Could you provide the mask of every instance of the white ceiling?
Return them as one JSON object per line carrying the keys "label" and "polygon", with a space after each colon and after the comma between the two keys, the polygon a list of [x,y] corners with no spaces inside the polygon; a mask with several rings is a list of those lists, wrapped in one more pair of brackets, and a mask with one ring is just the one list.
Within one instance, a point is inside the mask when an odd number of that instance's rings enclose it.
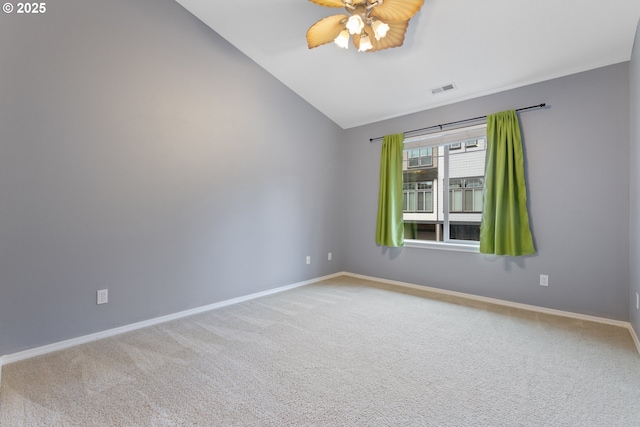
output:
{"label": "white ceiling", "polygon": [[[426,0],[421,10],[410,22],[403,47],[361,54],[352,46],[347,50],[340,49],[332,43],[308,50],[305,37],[307,29],[318,20],[345,10],[320,6],[305,0],[175,0],[304,99],[345,129],[550,79],[629,60],[640,15],[640,0]],[[433,95],[431,89],[455,82],[457,90]]]}

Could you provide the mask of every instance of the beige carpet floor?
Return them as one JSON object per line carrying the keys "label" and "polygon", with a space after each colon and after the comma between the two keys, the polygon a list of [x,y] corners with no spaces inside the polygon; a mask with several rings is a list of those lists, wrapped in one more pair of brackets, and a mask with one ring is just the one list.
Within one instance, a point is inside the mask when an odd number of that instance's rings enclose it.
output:
{"label": "beige carpet floor", "polygon": [[7,365],[3,369],[0,393],[0,423],[3,427],[30,426],[621,426],[640,426],[640,358],[627,329],[529,312],[424,292],[390,287],[348,277],[341,277]]}

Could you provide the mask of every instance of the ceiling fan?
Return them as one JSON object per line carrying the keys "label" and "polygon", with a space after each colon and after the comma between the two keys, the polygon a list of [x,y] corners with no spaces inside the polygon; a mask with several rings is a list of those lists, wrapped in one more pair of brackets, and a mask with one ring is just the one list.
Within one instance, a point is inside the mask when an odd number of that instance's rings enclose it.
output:
{"label": "ceiling fan", "polygon": [[343,14],[335,15],[322,19],[309,28],[306,35],[308,46],[311,49],[333,41],[342,48],[348,48],[350,35],[353,35],[353,42],[358,51],[376,51],[401,46],[408,26],[409,19],[415,15],[424,4],[424,0],[309,0],[314,3],[323,6],[337,8],[344,7],[349,14]]}

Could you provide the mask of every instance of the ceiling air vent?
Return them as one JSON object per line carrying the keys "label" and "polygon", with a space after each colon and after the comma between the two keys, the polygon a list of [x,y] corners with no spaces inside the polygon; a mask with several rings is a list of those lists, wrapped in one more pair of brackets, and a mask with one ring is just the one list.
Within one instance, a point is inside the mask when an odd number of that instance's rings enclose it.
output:
{"label": "ceiling air vent", "polygon": [[436,94],[441,93],[455,89],[456,89],[456,87],[454,83],[452,83],[436,88],[432,89],[432,94]]}

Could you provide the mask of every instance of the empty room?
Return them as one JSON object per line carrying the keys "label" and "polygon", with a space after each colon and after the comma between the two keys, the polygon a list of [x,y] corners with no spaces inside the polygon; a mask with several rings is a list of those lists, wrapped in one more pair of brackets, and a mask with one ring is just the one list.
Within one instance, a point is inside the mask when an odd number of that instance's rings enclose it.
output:
{"label": "empty room", "polygon": [[639,426],[640,415],[640,3],[636,0],[588,1],[332,0],[216,1],[198,0],[58,0],[30,3],[7,0],[0,15],[0,426]]}

